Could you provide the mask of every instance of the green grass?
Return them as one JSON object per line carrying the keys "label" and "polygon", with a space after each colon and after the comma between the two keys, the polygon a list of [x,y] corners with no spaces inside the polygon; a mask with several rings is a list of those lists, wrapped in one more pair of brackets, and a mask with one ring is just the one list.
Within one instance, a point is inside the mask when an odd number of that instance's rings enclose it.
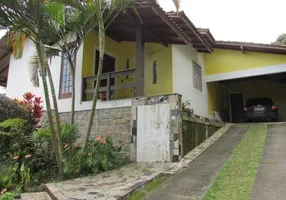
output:
{"label": "green grass", "polygon": [[143,200],[147,194],[149,194],[155,191],[163,185],[168,179],[168,177],[164,176],[162,176],[158,178],[147,184],[142,190],[138,191],[128,198],[128,200]]}
{"label": "green grass", "polygon": [[267,129],[266,125],[252,125],[242,140],[237,146],[227,162],[226,162],[224,166],[207,192],[202,199],[205,200],[248,200],[250,195],[257,171],[259,164],[261,160]]}

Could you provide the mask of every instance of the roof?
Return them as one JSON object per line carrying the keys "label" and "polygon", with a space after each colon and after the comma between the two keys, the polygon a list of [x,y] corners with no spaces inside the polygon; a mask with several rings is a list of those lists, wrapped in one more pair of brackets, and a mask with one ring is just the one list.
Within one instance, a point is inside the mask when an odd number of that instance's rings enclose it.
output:
{"label": "roof", "polygon": [[233,41],[215,41],[215,42],[213,45],[214,48],[220,49],[239,50],[245,52],[245,51],[254,52],[269,53],[276,54],[280,54],[285,55],[286,53],[286,45],[276,45],[268,44],[256,43],[252,43]]}
{"label": "roof", "polygon": [[110,26],[106,32],[108,36],[114,39],[119,42],[122,41],[136,41],[136,26],[141,25],[144,29],[144,42],[152,42],[161,43],[166,46],[169,44],[192,44],[200,52],[212,52],[212,47],[210,43],[201,35],[197,29],[184,13],[184,12],[177,13],[173,12],[165,12],[155,0],[137,0],[133,5],[129,7],[123,12],[118,15],[114,21]]}
{"label": "roof", "polygon": [[3,37],[0,41],[0,86],[6,86],[7,82],[8,72],[10,59],[11,51],[11,46],[6,43],[4,38]]}
{"label": "roof", "polygon": [[137,0],[135,4],[127,8],[125,12],[120,13],[107,30],[107,35],[115,40],[119,42],[124,41],[136,41],[136,26],[141,25],[144,29],[144,41],[147,42],[161,43],[166,46],[169,44],[191,44],[198,52],[211,53],[215,49],[226,49],[233,50],[259,52],[277,54],[286,54],[286,46],[265,44],[225,41],[216,41],[208,28],[197,28],[186,15],[184,12],[165,12],[155,0]]}

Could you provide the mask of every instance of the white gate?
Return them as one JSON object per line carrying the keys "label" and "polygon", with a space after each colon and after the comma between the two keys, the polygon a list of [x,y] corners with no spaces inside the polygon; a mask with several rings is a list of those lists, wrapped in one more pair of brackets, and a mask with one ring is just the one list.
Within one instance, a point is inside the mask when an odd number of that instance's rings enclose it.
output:
{"label": "white gate", "polygon": [[171,160],[170,157],[170,113],[169,104],[157,104],[153,105],[146,105],[137,107],[137,162],[166,162]]}

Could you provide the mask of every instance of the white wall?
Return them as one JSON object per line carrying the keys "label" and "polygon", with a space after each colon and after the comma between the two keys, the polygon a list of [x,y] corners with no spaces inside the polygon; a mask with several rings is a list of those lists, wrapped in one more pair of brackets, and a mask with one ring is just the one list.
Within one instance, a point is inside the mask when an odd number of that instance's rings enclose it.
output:
{"label": "white wall", "polygon": [[[41,80],[40,81],[40,88],[34,87],[30,81],[29,70],[29,58],[36,53],[34,44],[30,41],[27,41],[24,49],[22,58],[16,61],[11,55],[9,70],[8,78],[7,89],[6,95],[11,98],[22,98],[22,95],[26,92],[32,92],[37,96],[41,96],[44,100],[44,95],[42,87]],[[79,50],[77,55],[76,64],[76,101],[75,108],[78,112],[78,110],[90,110],[92,102],[81,102],[82,72],[83,44]],[[61,68],[61,55],[53,58],[50,65],[54,84],[56,92],[57,98],[59,97],[59,91]],[[109,101],[104,102],[98,101],[97,105],[97,109],[118,107],[131,106],[131,99],[125,99],[121,100],[117,100]],[[71,109],[71,99],[58,99],[59,112],[69,112]]]}
{"label": "white wall", "polygon": [[171,131],[169,123],[170,123],[170,111],[169,104],[157,104],[153,105],[145,105],[137,107],[137,145],[137,157],[136,161],[141,162],[171,162],[170,143],[170,131]]}
{"label": "white wall", "polygon": [[[172,51],[173,73],[173,92],[176,93],[182,94],[183,102],[190,101],[191,107],[194,111],[195,114],[206,117],[209,117],[208,110],[208,105],[207,86],[205,81],[205,77],[204,54],[199,53],[190,45],[172,45]],[[192,61],[194,61],[202,67],[203,91],[201,92],[197,90],[193,87],[193,72]]]}

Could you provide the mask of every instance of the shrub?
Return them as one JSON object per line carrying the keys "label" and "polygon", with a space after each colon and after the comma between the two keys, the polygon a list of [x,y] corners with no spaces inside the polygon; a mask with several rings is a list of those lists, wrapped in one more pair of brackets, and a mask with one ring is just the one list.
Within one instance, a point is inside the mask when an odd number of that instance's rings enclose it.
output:
{"label": "shrub", "polygon": [[23,95],[23,100],[15,99],[13,100],[17,103],[25,108],[29,110],[30,114],[30,115],[32,119],[33,124],[36,125],[39,123],[41,118],[43,114],[43,109],[42,105],[41,105],[43,101],[42,102],[41,97],[35,97],[35,95],[29,92],[28,92]]}
{"label": "shrub", "polygon": [[27,140],[27,136],[32,133],[33,128],[31,124],[26,120],[15,118],[13,119],[9,119],[1,123],[0,124],[0,151],[2,159],[7,159],[7,156],[10,154],[17,156],[23,157],[27,152],[29,145],[28,141]]}
{"label": "shrub", "polygon": [[97,137],[96,137],[95,141],[89,141],[88,148],[84,151],[79,151],[74,157],[74,162],[75,170],[79,171],[82,174],[92,174],[104,171],[107,171],[115,167],[116,167],[116,150],[113,145],[112,138],[109,136],[105,139],[99,136]]}
{"label": "shrub", "polygon": [[43,168],[52,167],[56,165],[51,136],[51,132],[49,128],[41,128],[36,131],[29,137],[29,141],[31,145],[30,152],[32,156],[31,163],[32,168],[34,171],[38,171]]}
{"label": "shrub", "polygon": [[15,118],[19,118],[24,119],[29,121],[31,120],[30,113],[25,109],[21,106],[20,106],[11,99],[7,97],[4,95],[0,94],[0,123],[8,119]]}

